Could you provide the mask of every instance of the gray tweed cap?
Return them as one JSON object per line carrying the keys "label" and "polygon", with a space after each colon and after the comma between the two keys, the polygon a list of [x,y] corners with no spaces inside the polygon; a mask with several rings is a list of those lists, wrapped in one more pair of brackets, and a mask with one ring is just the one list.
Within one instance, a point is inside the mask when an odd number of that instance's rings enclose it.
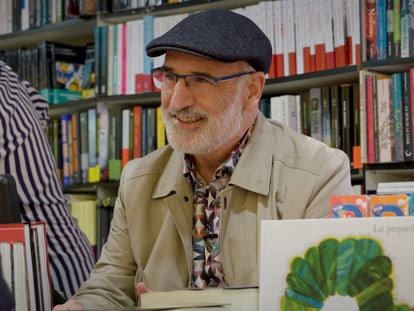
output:
{"label": "gray tweed cap", "polygon": [[173,50],[188,53],[197,56],[218,61],[225,62],[246,61],[257,71],[267,72],[270,66],[272,57],[272,49],[270,41],[260,28],[251,20],[244,16],[229,10],[213,9],[191,14],[168,31],[163,35],[152,40],[146,47],[147,56],[154,57],[162,55],[168,50]]}

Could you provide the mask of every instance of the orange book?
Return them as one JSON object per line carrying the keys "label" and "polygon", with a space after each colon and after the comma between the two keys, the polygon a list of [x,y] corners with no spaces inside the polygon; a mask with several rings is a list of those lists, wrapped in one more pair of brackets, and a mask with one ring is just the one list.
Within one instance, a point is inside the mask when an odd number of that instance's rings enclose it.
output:
{"label": "orange book", "polygon": [[393,195],[370,195],[370,217],[378,217],[401,216],[409,216],[409,208],[410,204],[409,200],[409,196],[404,194],[397,194]]}
{"label": "orange book", "polygon": [[284,59],[283,54],[276,54],[275,56],[274,54],[275,72],[275,77],[283,77],[284,75]]}
{"label": "orange book", "polygon": [[349,218],[364,217],[368,216],[369,208],[369,196],[361,194],[360,195],[356,194],[357,195],[342,195],[332,196],[330,202],[330,218]]}
{"label": "orange book", "polygon": [[289,60],[289,75],[295,75],[297,74],[296,57],[296,53],[294,52],[290,52],[288,56]]}
{"label": "orange book", "polygon": [[311,72],[311,60],[310,47],[304,47],[303,49],[304,67],[304,73],[308,73]]}
{"label": "orange book", "polygon": [[325,44],[321,43],[315,45],[315,67],[316,71],[320,71],[325,70],[327,69],[326,58],[326,53]]}

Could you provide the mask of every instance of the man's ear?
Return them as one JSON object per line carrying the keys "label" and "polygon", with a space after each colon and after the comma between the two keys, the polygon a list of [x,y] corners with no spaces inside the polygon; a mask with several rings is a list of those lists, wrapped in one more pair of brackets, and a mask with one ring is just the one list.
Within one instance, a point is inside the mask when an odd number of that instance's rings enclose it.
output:
{"label": "man's ear", "polygon": [[265,74],[262,72],[256,72],[251,74],[247,83],[246,94],[246,104],[245,108],[247,109],[252,108],[253,105],[257,105],[257,104],[260,100],[262,96],[263,90],[265,83]]}

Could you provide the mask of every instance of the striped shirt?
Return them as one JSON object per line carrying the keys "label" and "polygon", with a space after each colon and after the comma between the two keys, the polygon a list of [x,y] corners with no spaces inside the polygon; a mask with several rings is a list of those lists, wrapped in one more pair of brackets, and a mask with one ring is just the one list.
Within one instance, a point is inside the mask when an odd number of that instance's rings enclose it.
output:
{"label": "striped shirt", "polygon": [[88,278],[94,264],[94,259],[91,247],[86,237],[80,230],[76,220],[70,213],[67,200],[63,193],[56,169],[55,161],[45,131],[49,119],[48,114],[48,104],[28,82],[20,79],[12,69],[0,60],[0,173],[8,173],[14,176],[21,205],[21,211],[22,221],[42,221],[46,223],[51,278],[53,287],[69,299],[79,287],[82,282]]}

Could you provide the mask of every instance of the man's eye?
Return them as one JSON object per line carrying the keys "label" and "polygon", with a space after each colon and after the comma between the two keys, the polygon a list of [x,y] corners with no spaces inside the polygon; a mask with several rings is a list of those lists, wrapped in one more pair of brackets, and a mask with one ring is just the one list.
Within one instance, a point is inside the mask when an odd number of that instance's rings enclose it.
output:
{"label": "man's eye", "polygon": [[167,82],[175,82],[176,79],[174,74],[166,72],[164,72],[164,80]]}
{"label": "man's eye", "polygon": [[192,78],[194,82],[194,83],[203,84],[212,84],[213,82],[209,78],[201,76],[192,76]]}

